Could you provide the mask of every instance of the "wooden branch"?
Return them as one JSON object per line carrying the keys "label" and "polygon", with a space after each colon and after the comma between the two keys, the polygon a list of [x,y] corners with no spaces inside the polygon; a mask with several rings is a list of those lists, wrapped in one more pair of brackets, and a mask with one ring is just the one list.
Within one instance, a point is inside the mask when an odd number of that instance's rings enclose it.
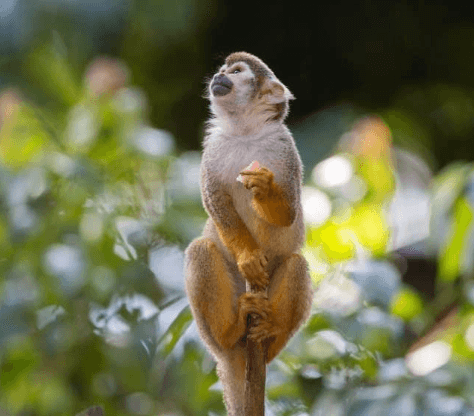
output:
{"label": "wooden branch", "polygon": [[[266,376],[266,350],[262,343],[258,343],[247,338],[247,345],[246,378],[245,394],[244,415],[264,416],[265,414],[264,404]],[[256,315],[250,315],[248,319],[248,328],[252,327],[256,318]],[[246,288],[247,292],[257,292],[254,288],[250,287],[249,283],[246,283]]]}
{"label": "wooden branch", "polygon": [[449,307],[448,311],[444,311],[438,316],[434,325],[421,337],[410,346],[407,353],[411,353],[437,340],[439,340],[448,332],[455,332],[461,322],[459,315],[459,306],[454,303]]}

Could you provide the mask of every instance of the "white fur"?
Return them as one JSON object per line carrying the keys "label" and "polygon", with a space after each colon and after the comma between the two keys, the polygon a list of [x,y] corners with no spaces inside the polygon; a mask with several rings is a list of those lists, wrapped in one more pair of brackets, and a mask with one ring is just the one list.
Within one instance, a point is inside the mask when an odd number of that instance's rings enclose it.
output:
{"label": "white fur", "polygon": [[[281,160],[281,155],[275,150],[279,149],[278,138],[290,136],[287,128],[280,122],[274,122],[261,125],[259,131],[256,127],[253,134],[245,135],[235,135],[228,133],[231,129],[227,126],[223,127],[218,123],[209,127],[206,143],[208,156],[214,159],[212,165],[217,172],[217,176],[225,182],[232,185],[241,171],[253,161],[257,160],[261,166],[264,166],[273,171],[278,171],[273,169],[275,164]],[[220,155],[220,157],[213,158],[213,155]],[[282,179],[276,178],[277,182]],[[225,155],[224,159],[221,155]]]}

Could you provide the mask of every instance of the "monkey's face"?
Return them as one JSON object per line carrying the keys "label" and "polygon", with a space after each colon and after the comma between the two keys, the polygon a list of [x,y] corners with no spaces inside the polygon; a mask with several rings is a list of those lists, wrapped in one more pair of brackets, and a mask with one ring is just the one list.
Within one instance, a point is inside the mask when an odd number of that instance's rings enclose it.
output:
{"label": "monkey's face", "polygon": [[220,106],[226,107],[233,106],[243,106],[249,103],[253,93],[254,83],[254,74],[246,63],[242,62],[238,62],[229,66],[223,65],[218,72],[213,77],[209,87],[211,100]]}
{"label": "monkey's face", "polygon": [[209,84],[209,98],[211,102],[211,109],[216,117],[239,118],[239,124],[246,123],[252,125],[258,125],[270,120],[283,120],[288,112],[288,103],[293,97],[287,88],[277,79],[273,73],[259,58],[244,52],[232,53],[227,57],[225,63],[212,78]]}

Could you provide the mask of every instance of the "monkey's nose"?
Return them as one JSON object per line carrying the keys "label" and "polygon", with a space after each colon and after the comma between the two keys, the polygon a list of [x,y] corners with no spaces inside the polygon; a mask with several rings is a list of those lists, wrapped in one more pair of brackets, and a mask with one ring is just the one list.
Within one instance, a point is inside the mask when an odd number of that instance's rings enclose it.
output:
{"label": "monkey's nose", "polygon": [[222,74],[218,74],[214,76],[213,84],[218,84],[228,88],[232,88],[233,84],[232,82],[226,75]]}

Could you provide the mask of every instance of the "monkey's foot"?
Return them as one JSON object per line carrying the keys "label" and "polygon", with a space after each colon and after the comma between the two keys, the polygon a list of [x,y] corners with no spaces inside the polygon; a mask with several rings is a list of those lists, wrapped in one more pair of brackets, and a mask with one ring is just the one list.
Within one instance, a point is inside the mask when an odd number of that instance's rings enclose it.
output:
{"label": "monkey's foot", "polygon": [[251,327],[248,332],[248,337],[254,341],[258,343],[268,339],[277,337],[281,330],[268,320],[258,318],[254,322],[254,326]]}
{"label": "monkey's foot", "polygon": [[271,311],[269,303],[266,295],[262,293],[245,293],[240,296],[239,301],[239,305],[240,309],[246,318],[250,314],[255,314],[259,316],[257,320],[266,320],[270,317]]}

